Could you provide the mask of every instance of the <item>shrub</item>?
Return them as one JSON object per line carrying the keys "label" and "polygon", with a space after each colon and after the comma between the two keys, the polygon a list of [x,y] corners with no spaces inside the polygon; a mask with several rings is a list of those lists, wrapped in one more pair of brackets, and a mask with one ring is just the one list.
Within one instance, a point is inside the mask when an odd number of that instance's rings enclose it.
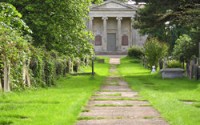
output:
{"label": "shrub", "polygon": [[168,54],[168,46],[164,43],[158,42],[160,41],[156,38],[151,38],[145,43],[144,47],[145,51],[145,56],[147,60],[147,63],[148,67],[152,67],[154,65],[157,67],[159,60]]}
{"label": "shrub", "polygon": [[183,57],[187,60],[190,59],[193,55],[197,55],[198,52],[196,51],[199,49],[196,49],[197,47],[196,43],[193,42],[190,36],[189,36],[185,34],[183,34],[183,35],[179,37],[180,38],[176,40],[175,45],[173,51],[173,56],[177,57],[178,58],[182,57],[180,56],[185,56]]}
{"label": "shrub", "polygon": [[144,57],[144,52],[142,47],[136,46],[131,46],[133,47],[129,48],[128,52],[128,56],[131,57],[137,58],[140,59],[143,55]]}
{"label": "shrub", "polygon": [[181,68],[182,66],[180,62],[176,60],[169,60],[167,63],[167,67],[170,68]]}

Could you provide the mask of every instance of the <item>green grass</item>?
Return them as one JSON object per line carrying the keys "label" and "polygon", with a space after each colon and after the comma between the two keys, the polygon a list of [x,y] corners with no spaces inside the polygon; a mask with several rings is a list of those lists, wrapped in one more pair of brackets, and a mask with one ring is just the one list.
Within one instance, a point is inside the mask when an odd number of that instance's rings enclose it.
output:
{"label": "green grass", "polygon": [[142,65],[140,64],[138,60],[132,59],[131,59],[127,57],[122,59],[121,60],[121,65],[117,66],[120,73],[128,83],[129,83],[133,90],[138,91],[140,95],[141,96],[145,99],[149,101],[153,107],[155,107],[161,114],[170,124],[171,125],[200,125],[200,116],[199,118],[200,111],[200,107],[198,107],[199,104],[190,105],[186,104],[180,100],[194,100],[199,103],[200,99],[200,83],[199,81],[189,80],[187,78],[177,79],[162,79],[160,75],[158,73],[156,74],[151,74],[149,69],[144,69]]}
{"label": "green grass", "polygon": [[[40,88],[36,89],[26,90],[22,92],[0,93],[0,125],[58,125],[73,125],[78,118],[79,114],[82,110],[82,107],[87,104],[87,102],[94,93],[95,91],[99,90],[100,86],[108,75],[108,71],[109,65],[108,63],[103,64],[99,64],[95,63],[95,70],[96,74],[94,78],[89,75],[79,76],[69,76],[65,78],[61,78],[61,79],[57,81],[57,85],[55,87],[47,88]],[[89,70],[88,66],[85,70]]]}
{"label": "green grass", "polygon": [[94,117],[86,116],[82,117],[82,116],[77,119],[79,120],[97,120],[106,119],[103,117]]}

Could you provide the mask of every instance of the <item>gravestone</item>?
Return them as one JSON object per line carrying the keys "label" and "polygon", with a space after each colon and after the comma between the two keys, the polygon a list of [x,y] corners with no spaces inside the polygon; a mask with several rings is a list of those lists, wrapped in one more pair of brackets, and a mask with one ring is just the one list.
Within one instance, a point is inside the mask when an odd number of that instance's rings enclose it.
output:
{"label": "gravestone", "polygon": [[162,75],[162,78],[182,78],[184,75],[184,69],[178,68],[165,68],[167,69],[163,69],[160,71]]}

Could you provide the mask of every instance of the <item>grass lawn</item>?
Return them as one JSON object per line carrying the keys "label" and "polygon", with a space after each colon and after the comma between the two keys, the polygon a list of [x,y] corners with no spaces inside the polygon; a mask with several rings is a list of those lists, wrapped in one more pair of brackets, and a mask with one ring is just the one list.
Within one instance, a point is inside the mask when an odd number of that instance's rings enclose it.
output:
{"label": "grass lawn", "polygon": [[[73,125],[76,121],[80,112],[81,112],[82,108],[87,102],[93,93],[98,90],[103,81],[108,74],[109,63],[99,64],[95,63],[95,70],[96,74],[94,78],[89,75],[79,76],[69,76],[65,78],[61,78],[61,79],[57,81],[57,85],[55,87],[47,88],[41,88],[33,90],[26,90],[22,92],[0,93],[0,125],[12,125],[10,124],[17,125]],[[87,72],[91,68],[86,68]],[[108,62],[108,59],[105,61]]]}
{"label": "grass lawn", "polygon": [[162,117],[168,121],[171,125],[200,125],[200,81],[188,80],[187,78],[179,79],[162,79],[160,75],[158,74],[151,74],[149,70],[143,68],[143,67],[138,60],[132,59],[127,57],[122,59],[121,60],[121,65],[117,66],[120,73],[124,78],[130,85],[134,90],[138,91],[141,96],[145,99],[149,101],[152,105],[154,107],[161,113]]}

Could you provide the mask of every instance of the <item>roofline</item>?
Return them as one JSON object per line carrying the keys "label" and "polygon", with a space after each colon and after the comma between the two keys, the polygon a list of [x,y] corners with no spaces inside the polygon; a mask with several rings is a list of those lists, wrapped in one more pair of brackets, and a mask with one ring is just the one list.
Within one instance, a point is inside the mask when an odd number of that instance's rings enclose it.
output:
{"label": "roofline", "polygon": [[[96,7],[99,7],[112,2],[116,3],[129,8],[135,10],[139,9],[137,8],[139,7],[129,5],[115,0],[110,0],[106,1],[99,5],[94,5],[89,8],[92,10],[97,10]],[[115,8],[118,9],[120,8]],[[98,10],[100,10],[99,8]]]}

